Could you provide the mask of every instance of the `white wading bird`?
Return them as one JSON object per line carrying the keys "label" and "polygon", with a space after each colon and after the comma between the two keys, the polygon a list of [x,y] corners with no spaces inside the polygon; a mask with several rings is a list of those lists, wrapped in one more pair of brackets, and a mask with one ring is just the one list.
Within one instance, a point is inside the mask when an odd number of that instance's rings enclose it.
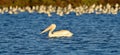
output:
{"label": "white wading bird", "polygon": [[51,24],[50,26],[40,33],[41,34],[45,32],[49,31],[49,32],[48,36],[51,37],[70,37],[74,34],[69,31],[67,30],[62,30],[54,32],[53,32],[56,27],[56,25],[55,24]]}

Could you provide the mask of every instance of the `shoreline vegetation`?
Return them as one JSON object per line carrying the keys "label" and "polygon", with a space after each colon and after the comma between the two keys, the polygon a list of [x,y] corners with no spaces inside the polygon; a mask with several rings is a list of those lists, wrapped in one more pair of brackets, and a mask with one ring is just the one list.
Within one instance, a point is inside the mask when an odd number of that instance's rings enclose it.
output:
{"label": "shoreline vegetation", "polygon": [[118,4],[120,4],[120,0],[91,0],[93,1],[89,0],[23,0],[25,1],[21,0],[0,0],[0,7],[4,7],[15,6],[23,7],[28,6],[34,6],[39,5],[37,6],[43,5],[47,6],[51,5],[54,6],[65,7],[69,5],[70,4],[71,4],[73,8],[81,5],[85,5],[90,6],[94,4],[98,5],[103,4],[101,5],[105,5],[109,3],[112,7],[113,6],[117,3]]}
{"label": "shoreline vegetation", "polygon": [[19,0],[0,0],[0,14],[3,14],[7,12],[7,13],[12,14],[18,14],[19,12],[23,12],[28,11],[30,13],[36,12],[40,13],[44,13],[48,15],[49,16],[51,16],[51,13],[55,13],[61,16],[63,16],[65,14],[69,14],[71,12],[75,12],[77,16],[85,13],[89,13],[104,14],[117,14],[119,12],[120,8],[120,0],[91,0],[93,1],[89,0],[23,0],[25,1]]}

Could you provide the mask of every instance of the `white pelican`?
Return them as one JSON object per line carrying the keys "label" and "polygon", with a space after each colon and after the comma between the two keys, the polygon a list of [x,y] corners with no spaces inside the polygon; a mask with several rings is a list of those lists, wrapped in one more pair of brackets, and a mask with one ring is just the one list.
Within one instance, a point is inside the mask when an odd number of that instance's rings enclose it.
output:
{"label": "white pelican", "polygon": [[62,30],[54,32],[53,32],[56,27],[56,25],[55,24],[51,24],[50,26],[40,33],[41,34],[45,32],[49,31],[49,35],[47,36],[52,37],[70,37],[74,34],[69,31],[67,30]]}

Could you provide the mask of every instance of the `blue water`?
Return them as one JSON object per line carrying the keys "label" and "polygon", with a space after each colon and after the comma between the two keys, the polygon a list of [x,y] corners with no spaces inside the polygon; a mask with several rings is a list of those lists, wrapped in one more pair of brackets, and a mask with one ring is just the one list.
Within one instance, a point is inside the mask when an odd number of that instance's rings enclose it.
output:
{"label": "blue water", "polygon": [[[94,14],[85,14],[78,16],[75,15],[75,13],[71,13],[68,15],[60,16],[53,13],[51,17],[49,17],[45,14],[41,14],[35,13],[30,14],[27,12],[23,12],[25,13],[20,13],[16,15],[15,14],[11,15],[6,13],[7,14],[0,14],[0,55],[119,55],[120,53],[120,13],[116,15],[108,14],[102,14],[98,15]],[[75,34],[70,38],[48,38],[48,33],[40,34],[38,34],[42,31],[52,23],[54,23],[58,26],[57,27],[55,31],[64,29],[69,30]]]}

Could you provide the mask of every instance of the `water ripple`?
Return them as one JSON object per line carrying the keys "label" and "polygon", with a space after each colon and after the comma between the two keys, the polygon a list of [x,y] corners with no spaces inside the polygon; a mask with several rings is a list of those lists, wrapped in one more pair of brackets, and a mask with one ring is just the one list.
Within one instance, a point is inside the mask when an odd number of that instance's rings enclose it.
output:
{"label": "water ripple", "polygon": [[[68,14],[70,15],[59,16],[53,13],[54,14],[50,17],[49,18],[46,14],[42,14],[34,13],[30,14],[26,12],[25,12],[15,15],[4,14],[3,16],[1,13],[0,18],[0,55],[119,55],[120,53],[120,32],[120,18],[119,20],[120,13],[116,15],[109,14],[98,14],[100,15],[92,14],[84,14],[80,16],[77,16],[73,13]],[[73,37],[69,38],[48,38],[48,33],[40,34],[39,33],[48,26],[53,23],[54,23],[57,25],[57,29],[55,31],[63,29],[65,29],[69,30],[74,33]]]}

